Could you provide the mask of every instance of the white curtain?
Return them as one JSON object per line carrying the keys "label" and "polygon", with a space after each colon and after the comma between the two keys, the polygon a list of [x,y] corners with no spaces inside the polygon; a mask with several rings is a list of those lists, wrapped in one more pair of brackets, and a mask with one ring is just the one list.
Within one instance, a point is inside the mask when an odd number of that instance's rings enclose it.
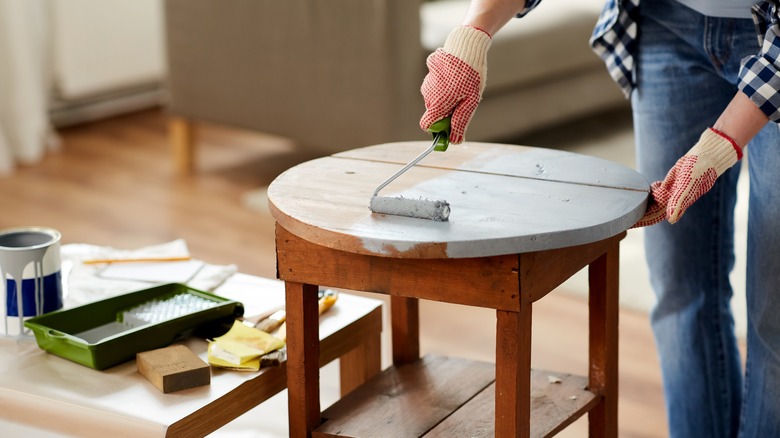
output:
{"label": "white curtain", "polygon": [[32,164],[39,162],[47,149],[57,147],[57,138],[51,126],[48,115],[48,106],[51,77],[49,61],[50,57],[47,30],[46,0],[0,0],[0,176],[11,173],[17,163]]}

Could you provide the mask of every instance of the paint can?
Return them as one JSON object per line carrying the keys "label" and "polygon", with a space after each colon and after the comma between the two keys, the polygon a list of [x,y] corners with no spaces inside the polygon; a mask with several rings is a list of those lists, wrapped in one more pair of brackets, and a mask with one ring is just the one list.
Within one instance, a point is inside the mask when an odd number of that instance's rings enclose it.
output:
{"label": "paint can", "polygon": [[21,227],[0,230],[0,276],[3,293],[0,297],[0,313],[3,317],[1,329],[6,336],[24,335],[24,319],[59,309],[63,307],[63,296],[61,275],[60,232],[52,228],[38,227]]}

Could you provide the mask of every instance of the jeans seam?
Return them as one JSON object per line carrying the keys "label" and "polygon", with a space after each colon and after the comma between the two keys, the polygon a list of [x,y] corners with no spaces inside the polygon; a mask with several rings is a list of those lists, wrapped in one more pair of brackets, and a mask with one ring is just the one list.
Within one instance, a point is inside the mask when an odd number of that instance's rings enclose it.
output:
{"label": "jeans seam", "polygon": [[[713,68],[718,75],[725,78],[726,75],[723,69],[727,64],[730,56],[734,39],[735,25],[734,20],[714,17],[704,16],[704,25],[703,48]],[[711,36],[715,34],[721,35],[723,39],[723,44]],[[716,47],[723,50],[722,54],[718,49],[718,53],[714,50]]]}
{"label": "jeans seam", "polygon": [[704,15],[704,28],[702,46],[711,64],[715,67],[716,71],[718,70],[717,61],[713,55],[711,50],[712,44],[712,34],[711,30],[712,24],[710,17]]}
{"label": "jeans seam", "polygon": [[[738,431],[738,437],[744,436],[745,430],[745,422],[747,402],[747,397],[743,396],[742,401],[740,409],[740,419]],[[749,350],[748,352],[745,364],[744,378],[743,389],[743,395],[745,395],[749,393],[748,389],[750,385],[750,372],[751,356]]]}
{"label": "jeans seam", "polygon": [[[711,195],[715,197],[714,204],[718,207],[713,212],[713,225],[711,229],[714,234],[713,242],[715,247],[713,252],[715,259],[712,264],[713,270],[711,274],[714,280],[716,296],[711,301],[707,307],[714,312],[714,326],[716,343],[715,348],[716,373],[719,377],[718,381],[721,382],[718,395],[721,406],[729,406],[729,409],[721,409],[727,431],[731,430],[730,426],[732,422],[730,405],[731,401],[728,382],[729,382],[725,350],[725,344],[721,303],[724,297],[724,290],[721,278],[721,273],[723,257],[723,237],[720,231],[721,223],[721,213],[724,209],[722,192],[723,184],[717,184]],[[713,418],[718,418],[718,413],[714,412]]]}

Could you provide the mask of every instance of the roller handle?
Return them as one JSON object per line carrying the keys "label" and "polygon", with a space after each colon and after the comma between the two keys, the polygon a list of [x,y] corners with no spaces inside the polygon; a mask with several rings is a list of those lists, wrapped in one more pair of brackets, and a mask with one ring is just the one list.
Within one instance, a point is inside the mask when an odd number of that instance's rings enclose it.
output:
{"label": "roller handle", "polygon": [[[442,152],[447,150],[449,143],[450,131],[451,117],[448,116],[432,124],[427,131],[432,133],[435,143],[434,150]],[[446,135],[438,135],[443,133]]]}

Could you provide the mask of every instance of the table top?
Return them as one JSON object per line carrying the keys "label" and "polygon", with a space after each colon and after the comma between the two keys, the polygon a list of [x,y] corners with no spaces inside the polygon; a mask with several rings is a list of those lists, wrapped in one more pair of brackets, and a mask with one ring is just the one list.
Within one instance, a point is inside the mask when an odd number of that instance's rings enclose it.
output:
{"label": "table top", "polygon": [[361,254],[403,258],[456,258],[481,257],[539,251],[591,243],[619,234],[632,226],[645,212],[650,186],[644,177],[628,167],[599,158],[552,149],[485,143],[467,143],[452,146],[445,152],[433,152],[381,191],[378,196],[387,196],[448,201],[452,210],[448,222],[371,213],[368,207],[373,192],[377,186],[429,146],[428,142],[401,142],[372,146],[340,153],[306,162],[288,170],[275,179],[268,189],[269,205],[274,218],[282,227],[304,239],[334,249]]}
{"label": "table top", "polygon": [[[32,427],[36,433],[44,434],[43,430],[81,436],[142,436],[146,437],[165,436],[168,427],[225,395],[251,379],[261,378],[268,368],[257,372],[238,372],[213,369],[210,385],[164,394],[137,372],[135,361],[129,361],[103,371],[94,370],[40,350],[33,339],[22,340],[0,337],[0,430],[16,427],[29,432]],[[214,293],[243,302],[247,316],[285,305],[284,282],[241,274],[234,274]],[[337,303],[320,317],[320,339],[328,337],[381,306],[381,301],[340,292]],[[184,343],[206,361],[206,340],[191,338]]]}

